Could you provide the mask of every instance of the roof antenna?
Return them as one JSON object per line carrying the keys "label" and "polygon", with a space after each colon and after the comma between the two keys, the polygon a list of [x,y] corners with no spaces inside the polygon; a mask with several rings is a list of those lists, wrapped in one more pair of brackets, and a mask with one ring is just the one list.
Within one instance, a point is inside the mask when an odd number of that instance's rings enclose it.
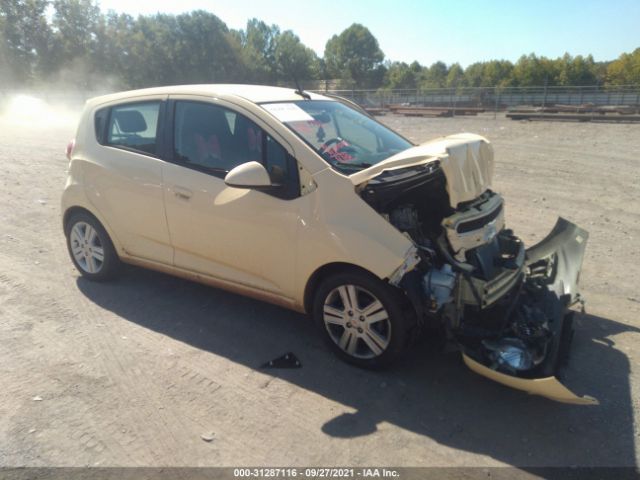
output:
{"label": "roof antenna", "polygon": [[294,80],[297,89],[293,92],[299,95],[303,98],[307,100],[311,100],[311,98],[309,94],[302,89],[299,82],[296,75],[295,77],[294,75]]}

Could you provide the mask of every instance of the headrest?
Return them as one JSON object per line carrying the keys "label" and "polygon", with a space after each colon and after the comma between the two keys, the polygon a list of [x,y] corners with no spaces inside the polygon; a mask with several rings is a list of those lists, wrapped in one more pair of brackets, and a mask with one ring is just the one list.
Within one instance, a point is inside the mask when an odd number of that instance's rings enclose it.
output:
{"label": "headrest", "polygon": [[129,133],[143,132],[147,130],[147,124],[142,114],[136,110],[122,110],[114,112],[114,118],[117,123],[119,128],[122,132]]}
{"label": "headrest", "polygon": [[231,134],[226,117],[222,109],[205,105],[193,104],[195,105],[188,105],[185,111],[184,117],[183,130],[188,133],[196,133],[207,136],[213,134],[227,136]]}

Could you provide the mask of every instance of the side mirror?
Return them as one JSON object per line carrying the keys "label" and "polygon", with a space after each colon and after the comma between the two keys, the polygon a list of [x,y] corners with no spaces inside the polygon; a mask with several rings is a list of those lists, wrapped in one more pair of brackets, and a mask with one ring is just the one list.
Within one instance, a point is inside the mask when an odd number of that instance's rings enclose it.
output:
{"label": "side mirror", "polygon": [[251,161],[237,166],[230,171],[226,176],[224,180],[227,186],[239,188],[261,188],[273,186],[267,171],[263,165],[255,161]]}

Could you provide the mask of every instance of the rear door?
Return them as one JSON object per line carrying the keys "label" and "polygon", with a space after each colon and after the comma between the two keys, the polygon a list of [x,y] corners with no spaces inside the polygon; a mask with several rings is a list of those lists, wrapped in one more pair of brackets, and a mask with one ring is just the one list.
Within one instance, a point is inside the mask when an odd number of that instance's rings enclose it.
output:
{"label": "rear door", "polygon": [[162,148],[162,122],[167,96],[139,98],[99,109],[95,115],[95,133],[99,145],[92,154],[96,161],[87,162],[84,171],[84,179],[88,194],[92,202],[113,230],[129,255],[169,265],[173,262],[173,253],[165,214],[162,187],[162,165],[164,161],[160,159]]}
{"label": "rear door", "polygon": [[[175,250],[174,262],[177,267],[204,274],[232,283],[271,293],[286,299],[292,298],[299,203],[299,184],[297,164],[283,140],[255,119],[248,118],[249,114],[221,101],[216,102],[179,97],[169,102],[168,129],[173,132],[169,145],[173,161],[164,165],[165,197],[167,219],[173,246]],[[265,163],[273,181],[282,186],[267,191],[227,187],[224,181],[227,172],[247,160]]]}

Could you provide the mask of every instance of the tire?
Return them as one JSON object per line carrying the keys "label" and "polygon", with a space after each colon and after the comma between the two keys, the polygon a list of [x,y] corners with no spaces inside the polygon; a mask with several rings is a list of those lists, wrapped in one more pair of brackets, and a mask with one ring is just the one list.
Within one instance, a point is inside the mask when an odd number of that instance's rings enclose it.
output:
{"label": "tire", "polygon": [[[313,318],[330,348],[341,358],[349,363],[366,368],[378,368],[386,366],[398,359],[407,349],[409,333],[408,322],[403,309],[404,302],[402,296],[389,285],[370,274],[356,270],[332,275],[322,281],[316,291],[313,306]],[[354,301],[357,306],[348,308]]]}
{"label": "tire", "polygon": [[88,280],[100,282],[115,278],[120,268],[120,260],[109,236],[104,228],[96,218],[86,212],[79,212],[71,215],[65,225],[65,233],[69,255],[78,271]]}

